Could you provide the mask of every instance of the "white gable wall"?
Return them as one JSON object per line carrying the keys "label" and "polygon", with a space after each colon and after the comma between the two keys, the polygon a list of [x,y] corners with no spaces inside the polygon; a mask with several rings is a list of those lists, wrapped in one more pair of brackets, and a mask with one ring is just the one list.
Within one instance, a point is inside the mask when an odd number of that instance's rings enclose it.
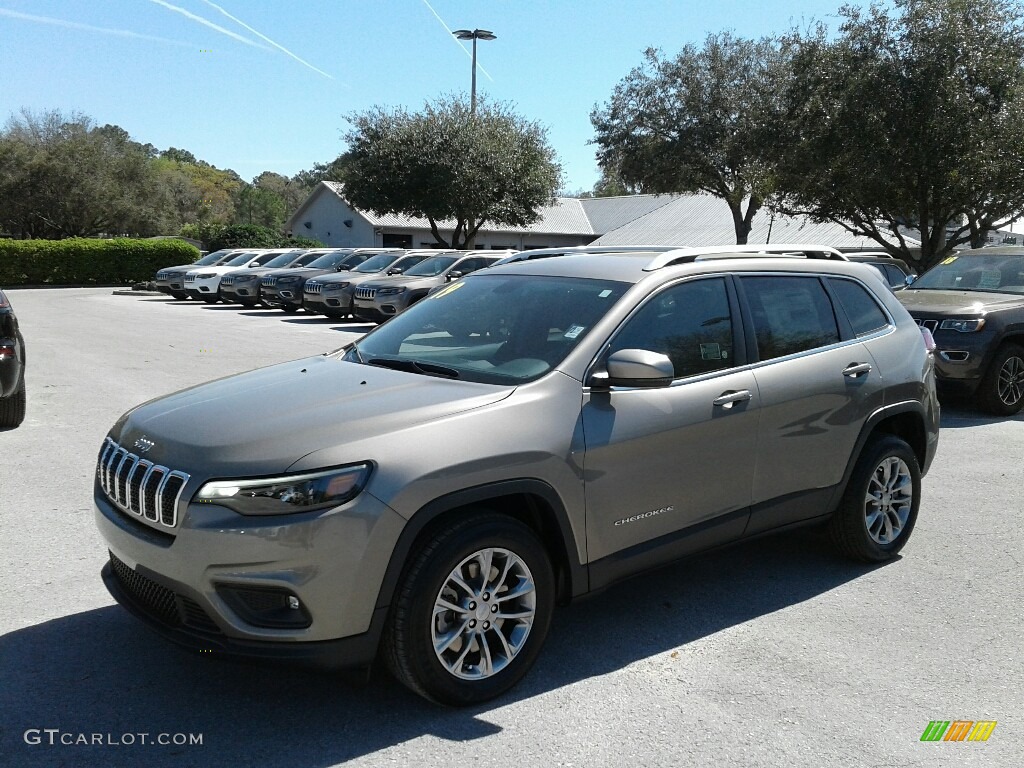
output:
{"label": "white gable wall", "polygon": [[[374,230],[371,224],[338,197],[323,190],[317,190],[309,204],[292,225],[292,235],[313,238],[333,247],[371,247],[375,246]],[[346,220],[352,222],[350,227],[345,225]],[[306,221],[310,223],[309,229],[305,225]]]}

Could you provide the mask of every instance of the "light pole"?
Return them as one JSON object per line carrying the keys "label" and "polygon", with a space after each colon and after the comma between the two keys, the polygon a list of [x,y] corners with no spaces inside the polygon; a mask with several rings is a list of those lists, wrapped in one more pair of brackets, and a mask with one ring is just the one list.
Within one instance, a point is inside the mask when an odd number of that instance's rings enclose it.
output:
{"label": "light pole", "polygon": [[471,30],[461,29],[453,32],[453,35],[460,40],[473,40],[472,55],[472,74],[471,97],[471,113],[475,114],[476,94],[477,54],[477,40],[492,40],[496,39],[496,35],[487,30],[477,29]]}

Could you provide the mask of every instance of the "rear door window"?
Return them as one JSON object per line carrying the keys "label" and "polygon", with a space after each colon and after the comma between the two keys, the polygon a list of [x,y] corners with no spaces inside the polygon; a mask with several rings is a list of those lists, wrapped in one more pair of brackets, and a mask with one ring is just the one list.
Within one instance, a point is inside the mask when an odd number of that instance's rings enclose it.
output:
{"label": "rear door window", "polygon": [[798,276],[764,275],[739,278],[752,316],[758,355],[761,360],[779,358],[836,343],[841,339],[832,304],[824,287],[816,276]]}

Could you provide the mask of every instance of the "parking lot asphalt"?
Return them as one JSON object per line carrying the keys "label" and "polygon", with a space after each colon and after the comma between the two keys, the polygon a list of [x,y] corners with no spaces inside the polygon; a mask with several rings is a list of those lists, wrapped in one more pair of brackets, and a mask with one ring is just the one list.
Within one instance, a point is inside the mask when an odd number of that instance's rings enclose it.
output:
{"label": "parking lot asphalt", "polygon": [[[704,555],[631,580],[558,611],[536,668],[509,696],[463,711],[433,707],[379,673],[365,685],[285,666],[258,666],[179,652],[113,604],[98,576],[107,554],[93,523],[92,486],[97,450],[118,415],[146,399],[235,372],[335,349],[366,330],[366,326],[307,316],[111,294],[110,289],[8,290],[27,342],[28,413],[22,427],[0,433],[0,762],[5,766],[261,766],[299,768],[399,765],[656,766],[1020,766],[1024,752],[1024,533],[1022,527],[1024,416],[995,420],[961,408],[944,408],[939,453],[927,478],[917,528],[900,558],[881,566],[858,566],[836,558],[822,542],[808,534],[779,536]],[[922,733],[931,720],[997,720],[988,742],[920,742]],[[199,735],[203,744],[176,744],[177,734]],[[253,399],[253,418],[274,405]],[[169,745],[145,743],[167,733]]]}

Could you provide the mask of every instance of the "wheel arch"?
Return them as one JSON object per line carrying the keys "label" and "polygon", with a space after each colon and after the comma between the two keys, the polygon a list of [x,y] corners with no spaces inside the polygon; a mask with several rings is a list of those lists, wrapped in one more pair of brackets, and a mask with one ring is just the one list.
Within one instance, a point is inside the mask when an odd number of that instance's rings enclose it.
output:
{"label": "wheel arch", "polygon": [[850,457],[841,482],[837,487],[837,497],[832,501],[834,506],[849,482],[858,461],[865,447],[872,438],[881,435],[891,435],[906,441],[913,451],[923,474],[928,464],[928,438],[927,419],[923,404],[913,401],[908,401],[884,407],[873,413],[863,426]]}
{"label": "wheel arch", "polygon": [[559,604],[588,591],[588,572],[576,555],[575,541],[567,510],[555,490],[547,483],[533,478],[507,481],[460,490],[430,501],[413,514],[400,535],[388,564],[376,603],[377,610],[389,606],[417,544],[431,536],[436,530],[474,508],[482,508],[506,515],[523,523],[533,530],[549,554],[556,576]]}

